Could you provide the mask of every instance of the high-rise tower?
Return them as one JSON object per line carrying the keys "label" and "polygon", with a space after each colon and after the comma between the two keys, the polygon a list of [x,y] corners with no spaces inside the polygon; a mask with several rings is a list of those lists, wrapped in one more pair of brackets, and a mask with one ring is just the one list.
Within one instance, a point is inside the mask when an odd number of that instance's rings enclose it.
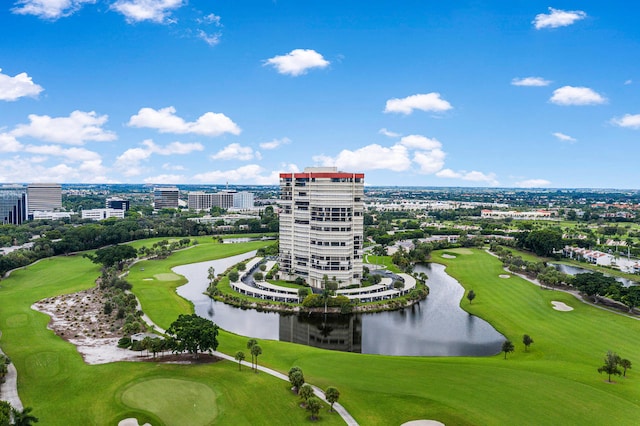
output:
{"label": "high-rise tower", "polygon": [[305,168],[304,173],[280,173],[280,200],[282,208],[280,215],[280,270],[288,280],[302,277],[311,287],[322,288],[325,274],[330,280],[336,279],[341,287],[353,284],[359,284],[362,277],[363,225],[364,203],[363,198],[364,174],[342,172],[333,167]]}

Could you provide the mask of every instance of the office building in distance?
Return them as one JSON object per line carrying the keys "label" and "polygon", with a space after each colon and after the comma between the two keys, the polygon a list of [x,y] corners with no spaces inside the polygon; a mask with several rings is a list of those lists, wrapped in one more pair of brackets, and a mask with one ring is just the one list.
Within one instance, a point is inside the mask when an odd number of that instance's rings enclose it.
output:
{"label": "office building in distance", "polygon": [[3,189],[0,190],[0,224],[7,224],[20,225],[28,219],[27,195],[26,189],[14,188]]}
{"label": "office building in distance", "polygon": [[190,192],[188,195],[188,208],[190,209],[199,211],[204,210],[209,210],[213,207],[220,207],[221,209],[228,210],[233,208],[244,210],[253,209],[254,205],[254,194],[246,191],[239,192],[232,190],[225,190],[215,193],[210,193],[199,191]]}
{"label": "office building in distance", "polygon": [[304,173],[280,173],[280,200],[282,208],[280,215],[280,270],[285,279],[303,278],[310,286],[321,289],[324,285],[324,277],[337,280],[340,287],[361,283],[363,268],[362,254],[363,250],[364,192],[364,174],[341,172],[333,167],[305,168]]}
{"label": "office building in distance", "polygon": [[129,210],[130,206],[130,201],[128,200],[123,199],[119,197],[110,197],[106,199],[105,206],[108,209],[113,209],[124,210],[125,212]]}
{"label": "office building in distance", "polygon": [[179,189],[176,187],[155,187],[154,190],[154,209],[159,210],[165,208],[173,209],[177,209],[179,205]]}
{"label": "office building in distance", "polygon": [[62,193],[60,184],[52,183],[32,183],[27,185],[28,207],[28,214],[32,216],[34,211],[56,211],[62,209]]}
{"label": "office building in distance", "polygon": [[121,209],[103,208],[105,209],[92,209],[82,210],[81,215],[82,219],[88,219],[92,220],[97,221],[108,219],[113,217],[122,219],[124,217],[125,211]]}

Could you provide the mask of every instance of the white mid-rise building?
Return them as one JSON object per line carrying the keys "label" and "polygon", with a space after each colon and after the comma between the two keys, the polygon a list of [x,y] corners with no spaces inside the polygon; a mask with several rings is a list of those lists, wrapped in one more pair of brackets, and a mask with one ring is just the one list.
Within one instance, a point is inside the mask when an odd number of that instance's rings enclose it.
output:
{"label": "white mid-rise building", "polygon": [[325,274],[330,280],[336,279],[341,287],[360,283],[363,271],[362,256],[363,248],[364,174],[341,172],[333,167],[305,168],[304,173],[280,173],[280,200],[282,208],[280,214],[280,270],[286,279],[303,278],[311,287],[322,288]]}
{"label": "white mid-rise building", "polygon": [[92,209],[82,210],[82,219],[90,219],[96,221],[103,220],[114,217],[117,218],[124,218],[125,214],[125,210],[119,209],[106,208],[104,209]]}
{"label": "white mid-rise building", "polygon": [[254,194],[250,192],[245,191],[235,192],[233,198],[233,207],[237,209],[246,210],[250,210],[254,208]]}

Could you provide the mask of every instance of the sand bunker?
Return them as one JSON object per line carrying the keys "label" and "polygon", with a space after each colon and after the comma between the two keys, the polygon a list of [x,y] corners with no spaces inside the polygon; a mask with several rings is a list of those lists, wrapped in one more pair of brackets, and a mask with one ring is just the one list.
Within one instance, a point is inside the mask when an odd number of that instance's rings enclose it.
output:
{"label": "sand bunker", "polygon": [[447,254],[445,253],[441,255],[442,258],[451,259],[455,259],[456,257],[456,256],[449,254]]}
{"label": "sand bunker", "polygon": [[500,277],[499,278],[507,279],[511,277],[510,275],[506,274],[502,274],[498,276]]}
{"label": "sand bunker", "polygon": [[432,420],[413,420],[415,421],[410,421],[402,424],[401,426],[445,426],[445,424],[438,421]]}
{"label": "sand bunker", "polygon": [[143,281],[152,281],[155,279],[151,278],[144,278]]}
{"label": "sand bunker", "polygon": [[556,301],[552,301],[553,309],[560,311],[571,311],[574,309],[570,306],[569,306],[562,302]]}
{"label": "sand bunker", "polygon": [[[128,418],[127,419],[121,420],[118,424],[118,426],[140,426],[136,418]],[[148,422],[141,426],[151,426]]]}

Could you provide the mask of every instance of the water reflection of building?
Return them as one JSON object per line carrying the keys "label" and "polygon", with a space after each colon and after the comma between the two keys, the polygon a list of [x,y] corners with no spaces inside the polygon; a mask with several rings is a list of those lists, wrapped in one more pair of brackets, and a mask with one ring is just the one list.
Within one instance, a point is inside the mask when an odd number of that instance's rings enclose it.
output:
{"label": "water reflection of building", "polygon": [[356,315],[286,315],[280,314],[279,319],[279,340],[289,342],[307,345],[324,349],[361,353],[362,347],[362,325],[360,317]]}

